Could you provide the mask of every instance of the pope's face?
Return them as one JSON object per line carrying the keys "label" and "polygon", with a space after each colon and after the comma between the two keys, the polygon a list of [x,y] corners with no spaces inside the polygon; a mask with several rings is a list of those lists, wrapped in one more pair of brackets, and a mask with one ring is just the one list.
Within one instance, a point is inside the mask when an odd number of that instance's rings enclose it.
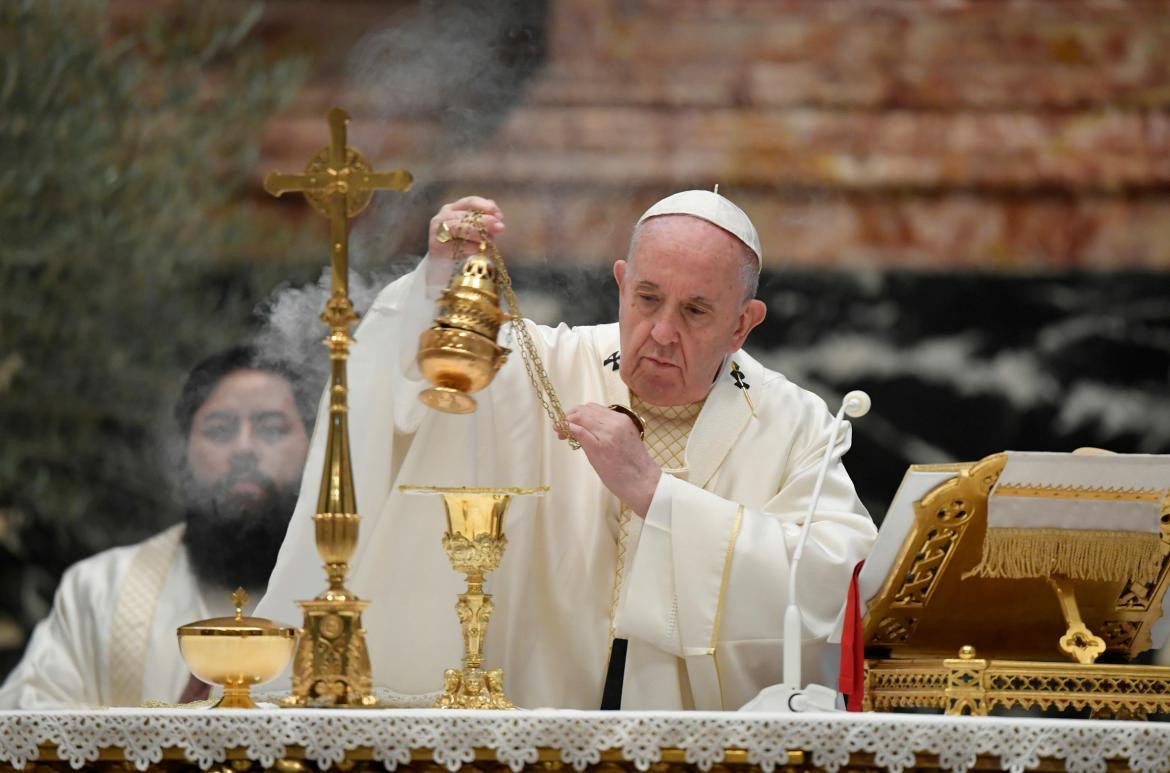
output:
{"label": "pope's face", "polygon": [[266,371],[243,369],[229,374],[220,381],[194,415],[187,446],[187,467],[196,489],[212,497],[218,505],[236,511],[248,511],[264,505],[278,494],[298,487],[307,452],[308,443],[305,428],[297,409],[291,386],[283,377]]}
{"label": "pope's face", "polygon": [[756,299],[745,301],[742,271],[745,250],[742,244],[727,232],[703,220],[683,215],[654,217],[643,224],[628,261],[618,260],[613,267],[620,300],[619,321],[621,346],[620,375],[630,389],[652,405],[687,405],[706,396],[726,354],[739,350],[751,329],[763,319],[766,306]]}

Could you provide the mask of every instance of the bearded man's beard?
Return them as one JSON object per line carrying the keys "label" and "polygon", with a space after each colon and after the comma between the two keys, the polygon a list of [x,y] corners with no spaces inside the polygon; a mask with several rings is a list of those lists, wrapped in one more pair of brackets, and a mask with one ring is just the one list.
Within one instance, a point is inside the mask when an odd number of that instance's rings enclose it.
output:
{"label": "bearded man's beard", "polygon": [[[201,581],[229,588],[240,586],[256,589],[265,587],[273,568],[297,499],[296,487],[281,489],[270,479],[249,466],[233,467],[226,479],[211,487],[199,486],[187,476],[182,485],[186,507],[186,527],[183,540],[194,573]],[[232,488],[241,481],[253,482],[263,492],[258,496],[233,495]]]}

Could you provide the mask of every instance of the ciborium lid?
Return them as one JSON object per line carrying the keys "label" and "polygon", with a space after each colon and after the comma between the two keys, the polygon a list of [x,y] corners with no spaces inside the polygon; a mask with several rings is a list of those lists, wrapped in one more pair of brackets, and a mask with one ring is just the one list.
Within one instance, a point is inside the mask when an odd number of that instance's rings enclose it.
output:
{"label": "ciborium lid", "polygon": [[296,638],[296,628],[281,625],[269,619],[243,615],[243,606],[249,599],[242,586],[231,597],[237,609],[234,616],[212,618],[191,623],[182,626],[177,629],[178,636],[232,636],[236,637],[259,636],[276,636],[286,638]]}

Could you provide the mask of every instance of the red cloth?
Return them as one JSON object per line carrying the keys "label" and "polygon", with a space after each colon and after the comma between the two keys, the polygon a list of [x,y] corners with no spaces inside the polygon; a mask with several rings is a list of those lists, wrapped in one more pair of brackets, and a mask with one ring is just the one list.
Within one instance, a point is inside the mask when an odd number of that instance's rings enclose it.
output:
{"label": "red cloth", "polygon": [[861,561],[855,567],[848,590],[841,643],[841,650],[838,691],[846,696],[847,711],[857,712],[861,711],[864,692],[864,648],[861,609],[858,585],[858,578],[865,561]]}

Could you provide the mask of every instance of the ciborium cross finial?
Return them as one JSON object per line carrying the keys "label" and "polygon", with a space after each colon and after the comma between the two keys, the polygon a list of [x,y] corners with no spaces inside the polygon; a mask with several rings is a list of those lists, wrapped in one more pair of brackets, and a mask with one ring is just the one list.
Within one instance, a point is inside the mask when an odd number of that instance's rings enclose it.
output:
{"label": "ciborium cross finial", "polygon": [[243,615],[243,607],[249,602],[250,598],[242,586],[238,586],[235,591],[230,595],[235,608],[235,616],[237,620],[241,619]]}

